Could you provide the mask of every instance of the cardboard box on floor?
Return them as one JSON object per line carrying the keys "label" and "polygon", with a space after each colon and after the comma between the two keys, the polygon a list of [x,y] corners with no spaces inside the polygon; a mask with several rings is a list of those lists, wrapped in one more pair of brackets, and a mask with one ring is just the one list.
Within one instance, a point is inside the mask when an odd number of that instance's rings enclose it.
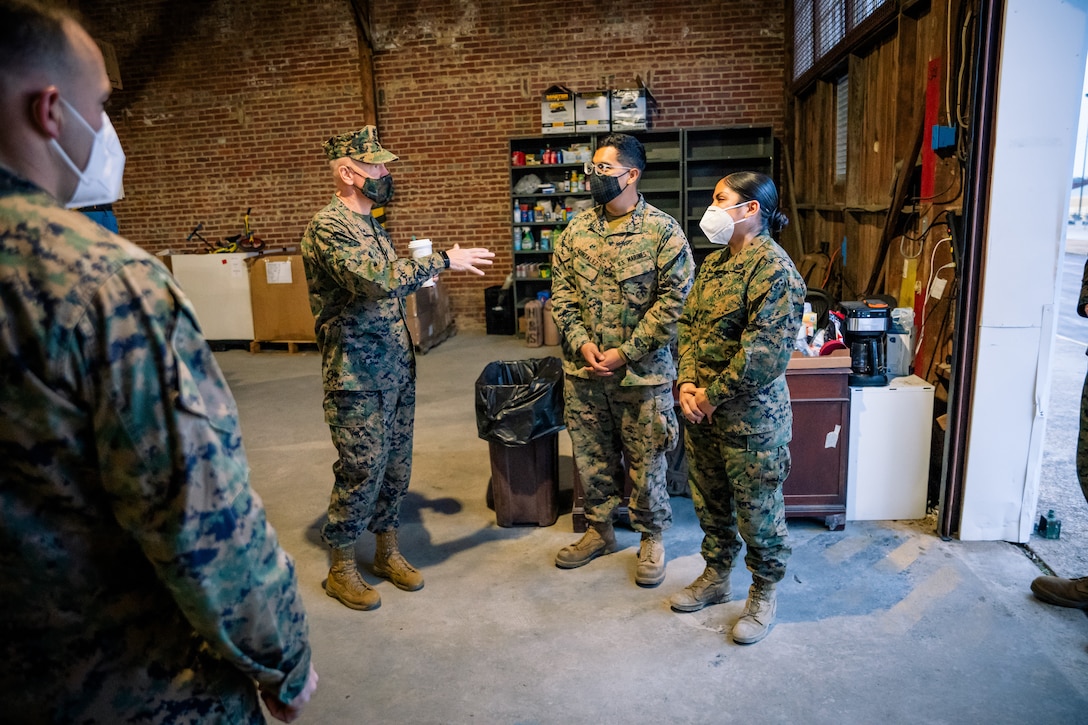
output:
{"label": "cardboard box on floor", "polygon": [[301,255],[267,255],[255,259],[249,269],[254,336],[254,340],[262,342],[316,342],[313,315],[309,304],[308,289]]}
{"label": "cardboard box on floor", "polygon": [[433,287],[423,287],[407,297],[405,306],[407,323],[413,344],[419,350],[426,351],[451,335],[454,321],[451,310],[449,295],[445,289],[441,280],[437,279]]}

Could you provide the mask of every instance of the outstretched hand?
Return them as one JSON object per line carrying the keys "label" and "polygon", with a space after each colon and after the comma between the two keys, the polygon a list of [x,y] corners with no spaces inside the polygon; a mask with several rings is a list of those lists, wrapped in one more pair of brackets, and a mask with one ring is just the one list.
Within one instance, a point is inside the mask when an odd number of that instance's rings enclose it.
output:
{"label": "outstretched hand", "polygon": [[478,275],[485,275],[484,271],[476,268],[481,265],[493,265],[491,259],[496,255],[485,248],[473,248],[461,249],[457,243],[446,252],[450,262],[450,269],[456,271],[468,271]]}

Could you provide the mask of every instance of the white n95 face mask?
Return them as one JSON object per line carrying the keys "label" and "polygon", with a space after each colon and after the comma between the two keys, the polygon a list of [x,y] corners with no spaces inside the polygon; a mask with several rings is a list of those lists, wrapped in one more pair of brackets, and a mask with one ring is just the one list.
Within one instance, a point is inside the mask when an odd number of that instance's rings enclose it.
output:
{"label": "white n95 face mask", "polygon": [[71,197],[63,202],[67,208],[74,208],[111,203],[120,199],[125,157],[115,130],[107,114],[103,111],[101,129],[96,133],[87,121],[62,96],[61,100],[70,115],[85,132],[94,138],[86,167],[81,171],[55,138],[49,142],[61,159],[79,182]]}
{"label": "white n95 face mask", "polygon": [[750,202],[745,201],[728,207],[708,206],[699,224],[700,228],[712,244],[725,245],[729,243],[734,231],[735,223],[732,217],[725,210],[739,207]]}

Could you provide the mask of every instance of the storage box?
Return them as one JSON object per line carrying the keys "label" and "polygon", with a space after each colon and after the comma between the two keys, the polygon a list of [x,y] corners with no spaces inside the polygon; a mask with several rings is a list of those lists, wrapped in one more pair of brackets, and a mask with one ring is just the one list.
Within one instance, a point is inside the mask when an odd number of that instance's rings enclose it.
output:
{"label": "storage box", "polygon": [[423,287],[405,299],[406,320],[413,345],[423,353],[453,334],[453,320],[449,296],[439,279],[433,287]]}
{"label": "storage box", "polygon": [[315,342],[315,320],[311,310],[303,262],[301,255],[268,255],[255,259],[249,271],[253,326],[253,340],[265,342]]}
{"label": "storage box", "polygon": [[576,93],[575,108],[576,132],[588,134],[602,132],[606,133],[611,130],[610,117],[609,91],[593,91]]}
{"label": "storage box", "polygon": [[656,100],[648,89],[644,87],[629,89],[618,89],[611,91],[611,100],[610,109],[612,130],[618,132],[624,132],[646,130],[650,129],[652,124],[652,115],[656,108]]}
{"label": "storage box", "polygon": [[554,85],[543,93],[541,105],[541,134],[569,134],[575,132],[576,122],[574,93],[569,89],[560,85]]}

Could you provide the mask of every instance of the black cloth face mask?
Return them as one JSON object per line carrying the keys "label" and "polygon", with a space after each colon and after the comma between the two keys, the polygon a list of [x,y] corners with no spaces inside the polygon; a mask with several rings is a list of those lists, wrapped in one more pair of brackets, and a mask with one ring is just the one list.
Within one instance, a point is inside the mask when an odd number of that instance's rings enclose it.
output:
{"label": "black cloth face mask", "polygon": [[394,184],[391,174],[389,174],[377,179],[367,178],[360,190],[362,194],[379,206],[383,206],[391,201],[394,195]]}
{"label": "black cloth face mask", "polygon": [[619,182],[619,177],[609,176],[597,174],[590,175],[590,188],[593,200],[596,204],[601,205],[606,204],[620,195],[623,190]]}

